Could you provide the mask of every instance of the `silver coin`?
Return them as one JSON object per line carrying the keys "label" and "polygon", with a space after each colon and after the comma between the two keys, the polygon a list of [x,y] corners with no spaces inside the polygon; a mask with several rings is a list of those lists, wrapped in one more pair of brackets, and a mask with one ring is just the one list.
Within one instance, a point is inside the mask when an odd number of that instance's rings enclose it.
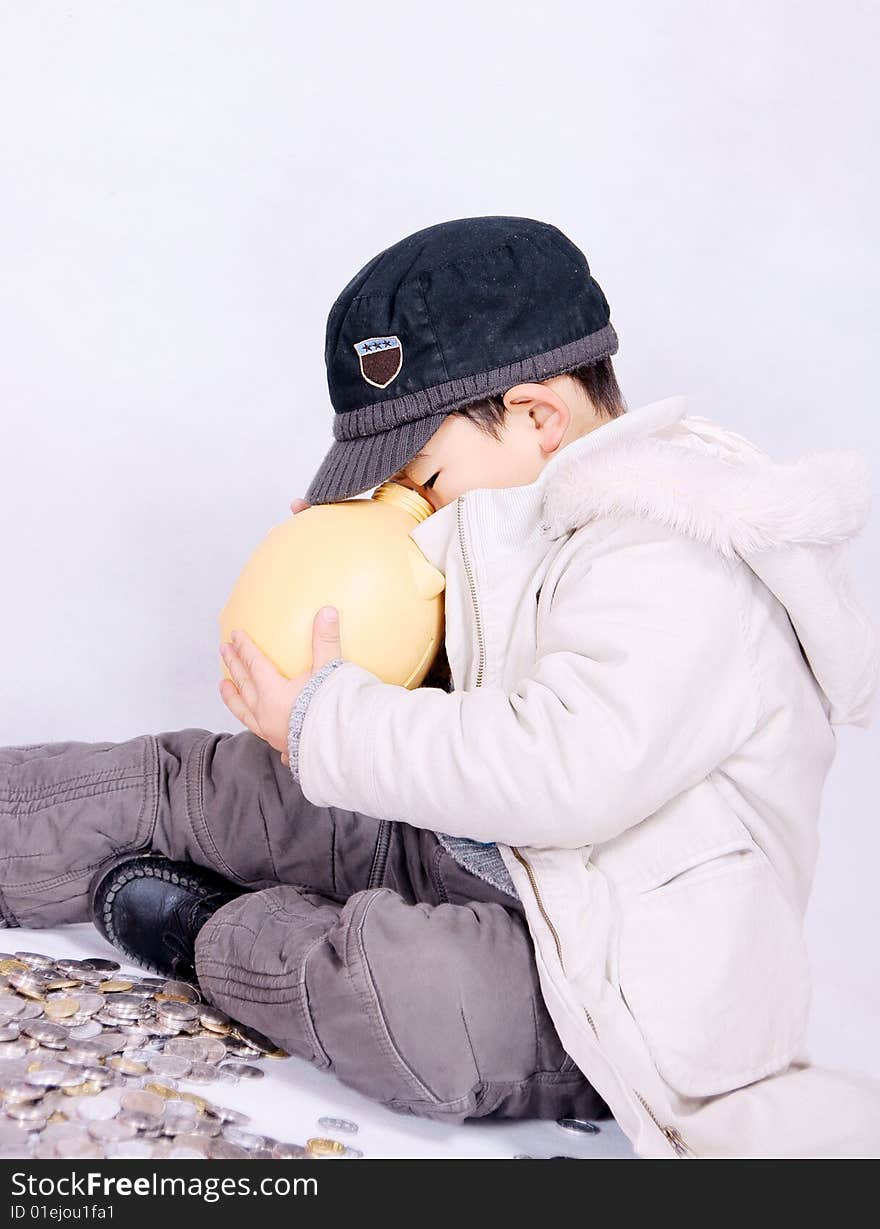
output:
{"label": "silver coin", "polygon": [[105,975],[98,971],[81,967],[79,971],[75,976],[82,986],[98,987],[104,979],[105,981]]}
{"label": "silver coin", "polygon": [[187,1031],[183,1024],[169,1021],[156,1017],[155,1021],[151,1021],[151,1031],[153,1036],[158,1039],[176,1037],[183,1032]]}
{"label": "silver coin", "polygon": [[137,1048],[143,1046],[147,1047],[157,1044],[161,1044],[162,1039],[154,1041],[157,1036],[157,1031],[148,1019],[141,1018],[136,1022],[128,1022],[124,1027],[127,1044],[127,1048]]}
{"label": "silver coin", "polygon": [[22,1079],[7,1083],[0,1087],[0,1095],[6,1105],[18,1103],[32,1103],[40,1100],[43,1095],[42,1089],[29,1081],[26,1074]]}
{"label": "silver coin", "polygon": [[0,1044],[0,1061],[8,1059],[22,1058],[29,1053],[30,1047],[26,1040],[22,1039],[17,1040]]}
{"label": "silver coin", "polygon": [[54,961],[54,968],[61,975],[71,979],[78,978],[83,969],[80,961],[75,959],[62,958]]}
{"label": "silver coin", "polygon": [[333,1130],[353,1134],[359,1130],[358,1123],[349,1120],[333,1117],[321,1117],[317,1119],[318,1125],[329,1130]]}
{"label": "silver coin", "polygon": [[215,1137],[221,1134],[221,1125],[219,1121],[206,1116],[196,1117],[189,1128],[190,1133],[208,1137]]}
{"label": "silver coin", "polygon": [[12,1023],[0,1025],[0,1043],[11,1042],[17,1040],[20,1034],[20,1029],[19,1025]]}
{"label": "silver coin", "polygon": [[201,1046],[204,1051],[203,1061],[213,1063],[217,1063],[226,1057],[226,1048],[222,1041],[215,1038],[210,1038],[200,1037],[199,1040]]}
{"label": "silver coin", "polygon": [[105,1010],[111,1011],[117,1015],[135,1018],[143,1012],[143,999],[129,993],[120,992],[113,995],[111,999],[105,1000],[106,1004]]}
{"label": "silver coin", "polygon": [[278,1048],[267,1036],[248,1026],[236,1022],[234,1026],[234,1034],[239,1041],[262,1053],[270,1053]]}
{"label": "silver coin", "polygon": [[[174,1149],[181,1148],[185,1148],[193,1150],[198,1155],[203,1156],[207,1156],[209,1152],[211,1141],[208,1137],[193,1133],[177,1135],[174,1142]],[[176,1151],[173,1151],[171,1155],[176,1155]]]}
{"label": "silver coin", "polygon": [[250,1159],[250,1153],[245,1149],[233,1144],[221,1136],[209,1140],[208,1156],[212,1159]]}
{"label": "silver coin", "polygon": [[339,1155],[341,1159],[358,1159],[362,1158],[364,1154],[362,1150],[352,1146],[346,1146],[343,1152]]}
{"label": "silver coin", "polygon": [[23,1130],[11,1123],[0,1121],[0,1157],[7,1158],[17,1157],[29,1154],[30,1141],[28,1134]]}
{"label": "silver coin", "polygon": [[107,1148],[107,1158],[112,1159],[151,1159],[154,1155],[154,1147],[148,1140],[136,1138],[111,1142]]}
{"label": "silver coin", "polygon": [[152,1118],[160,1118],[165,1110],[165,1102],[163,1098],[156,1094],[144,1089],[135,1089],[124,1092],[121,1098],[122,1109],[146,1115]]}
{"label": "silver coin", "polygon": [[73,1087],[83,1082],[84,1074],[82,1070],[66,1065],[42,1065],[30,1070],[25,1078],[26,1082],[38,1087]]}
{"label": "silver coin", "polygon": [[99,1037],[94,1040],[99,1041],[106,1047],[108,1054],[113,1053],[120,1053],[129,1047],[126,1035],[122,1032],[104,1029]]}
{"label": "silver coin", "polygon": [[244,1130],[232,1123],[227,1123],[223,1129],[223,1136],[230,1142],[249,1151],[266,1147],[267,1141],[265,1137]]}
{"label": "silver coin", "polygon": [[229,1107],[218,1105],[210,1102],[207,1107],[207,1112],[225,1124],[238,1126],[242,1126],[251,1120],[249,1115]]}
{"label": "silver coin", "polygon": [[14,953],[14,958],[21,961],[26,964],[31,968],[38,969],[47,968],[51,969],[54,963],[51,958],[40,953],[19,951]]}
{"label": "silver coin", "polygon": [[276,1142],[273,1146],[272,1151],[275,1158],[280,1159],[290,1159],[301,1158],[312,1159],[312,1155],[304,1146],[290,1143]]}
{"label": "silver coin", "polygon": [[263,1078],[265,1073],[262,1069],[251,1064],[234,1061],[230,1061],[220,1064],[220,1071],[230,1071],[240,1079],[246,1079],[251,1080]]}
{"label": "silver coin", "polygon": [[64,1122],[48,1123],[42,1134],[42,1138],[66,1149],[81,1144],[89,1146],[91,1141],[86,1129],[80,1124],[68,1121]]}
{"label": "silver coin", "polygon": [[148,1132],[155,1127],[157,1135],[161,1122],[161,1114],[150,1114],[131,1109],[120,1109],[115,1121],[131,1126],[137,1131]]}
{"label": "silver coin", "polygon": [[106,1000],[103,995],[92,993],[81,993],[77,996],[79,1004],[79,1012],[86,1015],[92,1015],[101,1010],[105,1004]]}
{"label": "silver coin", "polygon": [[12,1058],[0,1059],[0,1086],[7,1082],[23,1078],[28,1066],[28,1059],[21,1057],[19,1058]]}
{"label": "silver coin", "polygon": [[224,1029],[231,1026],[233,1022],[229,1016],[221,1010],[215,1007],[205,1004],[199,1006],[199,1019],[204,1027],[209,1028]]}
{"label": "silver coin", "polygon": [[87,970],[91,970],[99,972],[106,972],[110,973],[118,971],[121,967],[118,962],[111,960],[99,958],[89,958],[81,961],[81,968]]}
{"label": "silver coin", "polygon": [[123,1056],[133,1061],[147,1065],[151,1059],[159,1052],[153,1049],[137,1048],[132,1048],[123,1050]]}
{"label": "silver coin", "polygon": [[566,1130],[583,1133],[599,1133],[600,1128],[594,1123],[588,1120],[569,1117],[556,1120],[557,1125]]}
{"label": "silver coin", "polygon": [[177,1146],[175,1141],[175,1145],[168,1151],[167,1156],[171,1159],[203,1159],[205,1154],[191,1147],[181,1147]]}
{"label": "silver coin", "polygon": [[183,1114],[171,1113],[166,1109],[161,1127],[163,1134],[170,1136],[175,1136],[187,1133],[191,1131],[196,1120],[195,1118]]}
{"label": "silver coin", "polygon": [[[132,983],[126,993],[128,997],[135,999],[140,1003],[142,1007],[153,999],[154,995],[154,990],[150,987],[145,987],[136,983]],[[119,995],[114,995],[114,999],[119,997]]]}
{"label": "silver coin", "polygon": [[47,1116],[41,1100],[40,1102],[21,1102],[5,1105],[5,1111],[8,1116],[17,1120],[29,1129],[29,1125],[42,1120],[41,1125],[45,1125]]}
{"label": "silver coin", "polygon": [[187,1058],[192,1062],[204,1062],[208,1051],[208,1046],[200,1038],[192,1037],[176,1037],[168,1040],[164,1047],[164,1054]]}
{"label": "silver coin", "polygon": [[23,1000],[13,995],[0,995],[0,1015],[7,1016],[17,1016],[23,1009],[25,1004]]}
{"label": "silver coin", "polygon": [[86,1022],[69,1030],[69,1037],[76,1041],[85,1040],[98,1036],[102,1031],[101,1025],[97,1021],[91,1020],[87,1020]]}
{"label": "silver coin", "polygon": [[157,1054],[150,1058],[148,1064],[150,1071],[157,1075],[169,1077],[173,1079],[185,1078],[190,1070],[191,1065],[188,1059],[173,1055]]}
{"label": "silver coin", "polygon": [[114,1014],[113,1012],[105,1008],[104,1010],[95,1014],[93,1019],[103,1027],[110,1028],[115,1028],[125,1022],[125,1018]]}
{"label": "silver coin", "polygon": [[93,1121],[101,1121],[114,1118],[119,1110],[121,1098],[119,1090],[112,1088],[108,1088],[91,1097],[78,1098],[75,1108],[75,1113],[79,1119],[86,1122]]}
{"label": "silver coin", "polygon": [[185,1078],[190,1082],[206,1084],[216,1082],[218,1078],[218,1068],[212,1064],[201,1062],[192,1062],[189,1072]]}
{"label": "silver coin", "polygon": [[10,985],[24,994],[33,998],[42,998],[46,987],[46,979],[40,977],[35,973],[12,973],[8,975]]}
{"label": "silver coin", "polygon": [[159,1019],[175,1023],[182,1022],[197,1021],[199,1017],[198,1009],[193,1004],[173,1001],[156,1002],[156,1012]]}
{"label": "silver coin", "polygon": [[88,1124],[88,1131],[92,1138],[101,1142],[117,1141],[134,1137],[136,1133],[135,1127],[116,1118],[92,1121]]}
{"label": "silver coin", "polygon": [[41,1044],[53,1047],[60,1047],[66,1045],[69,1039],[68,1031],[61,1025],[44,1020],[32,1020],[25,1023],[22,1027],[22,1033],[33,1038]]}
{"label": "silver coin", "polygon": [[17,1022],[39,1018],[43,1016],[43,1008],[41,1003],[29,1000],[25,1002],[17,1017]]}
{"label": "silver coin", "polygon": [[113,1050],[113,1046],[109,1046],[101,1035],[88,1039],[68,1042],[67,1058],[76,1061],[86,1063],[90,1061],[106,1058]]}

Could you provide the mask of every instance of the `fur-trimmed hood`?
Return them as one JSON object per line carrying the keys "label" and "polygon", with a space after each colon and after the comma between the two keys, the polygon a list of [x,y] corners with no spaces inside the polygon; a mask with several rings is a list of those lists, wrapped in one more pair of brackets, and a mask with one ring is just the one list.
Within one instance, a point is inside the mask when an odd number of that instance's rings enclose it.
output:
{"label": "fur-trimmed hood", "polygon": [[700,416],[687,416],[642,438],[611,441],[603,448],[560,456],[543,496],[543,521],[553,537],[602,517],[644,516],[706,543],[726,556],[741,556],[786,607],[810,666],[829,703],[830,722],[868,726],[880,675],[880,635],[854,586],[845,545],[866,525],[871,503],[868,465],[862,454],[853,450],[815,451],[788,462],[776,462],[748,440]]}

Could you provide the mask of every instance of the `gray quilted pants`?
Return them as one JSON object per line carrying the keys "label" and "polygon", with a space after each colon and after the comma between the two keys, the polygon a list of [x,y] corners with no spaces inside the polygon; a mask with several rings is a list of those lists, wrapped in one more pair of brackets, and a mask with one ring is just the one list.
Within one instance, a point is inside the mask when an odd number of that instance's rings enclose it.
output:
{"label": "gray quilted pants", "polygon": [[71,741],[0,747],[0,908],[6,927],[48,927],[88,920],[88,887],[97,871],[119,853],[150,851],[211,868],[248,891],[216,912],[199,933],[195,955],[199,982],[207,1000],[355,1089],[394,1110],[453,1123],[476,1117],[608,1117],[608,1107],[564,1050],[541,997],[531,940],[520,901],[465,870],[427,829],[309,803],[275,750],[247,730],[233,735],[190,727],[115,743]]}

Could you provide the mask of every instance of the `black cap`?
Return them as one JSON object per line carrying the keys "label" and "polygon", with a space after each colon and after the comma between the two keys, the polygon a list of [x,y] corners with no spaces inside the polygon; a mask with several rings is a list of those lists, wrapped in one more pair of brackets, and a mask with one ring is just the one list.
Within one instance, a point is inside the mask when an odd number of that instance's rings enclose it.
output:
{"label": "black cap", "polygon": [[452,410],[507,390],[518,383],[548,378],[616,353],[618,344],[607,301],[582,252],[554,225],[527,218],[494,215],[452,220],[417,231],[372,258],[343,289],[328,315],[325,352],[330,398],[334,409],[333,442],[304,496],[312,504],[338,501],[373,488],[400,470],[415,456]]}

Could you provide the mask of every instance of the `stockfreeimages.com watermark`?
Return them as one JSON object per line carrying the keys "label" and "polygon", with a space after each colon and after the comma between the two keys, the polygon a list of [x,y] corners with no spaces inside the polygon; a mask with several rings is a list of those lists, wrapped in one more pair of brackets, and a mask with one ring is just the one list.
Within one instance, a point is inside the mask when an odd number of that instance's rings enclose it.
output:
{"label": "stockfreeimages.com watermark", "polygon": [[[254,1196],[281,1197],[318,1194],[316,1177],[287,1177],[282,1175],[253,1179],[245,1175],[240,1177],[224,1176],[179,1176],[163,1175],[156,1172],[138,1177],[116,1176],[94,1171],[78,1174],[74,1172],[58,1176],[38,1175],[17,1171],[11,1175],[11,1195],[61,1199],[174,1196],[188,1196],[200,1198],[207,1203],[215,1203],[225,1197]],[[59,1209],[52,1210],[46,1205],[12,1204],[12,1219],[40,1219],[39,1208],[44,1217],[67,1219]],[[98,1208],[91,1214],[94,1219],[103,1219],[103,1213],[112,1216],[112,1206],[105,1209]],[[74,1219],[74,1209],[70,1208],[70,1218]],[[81,1219],[89,1219],[81,1213],[86,1209],[80,1209]]]}

